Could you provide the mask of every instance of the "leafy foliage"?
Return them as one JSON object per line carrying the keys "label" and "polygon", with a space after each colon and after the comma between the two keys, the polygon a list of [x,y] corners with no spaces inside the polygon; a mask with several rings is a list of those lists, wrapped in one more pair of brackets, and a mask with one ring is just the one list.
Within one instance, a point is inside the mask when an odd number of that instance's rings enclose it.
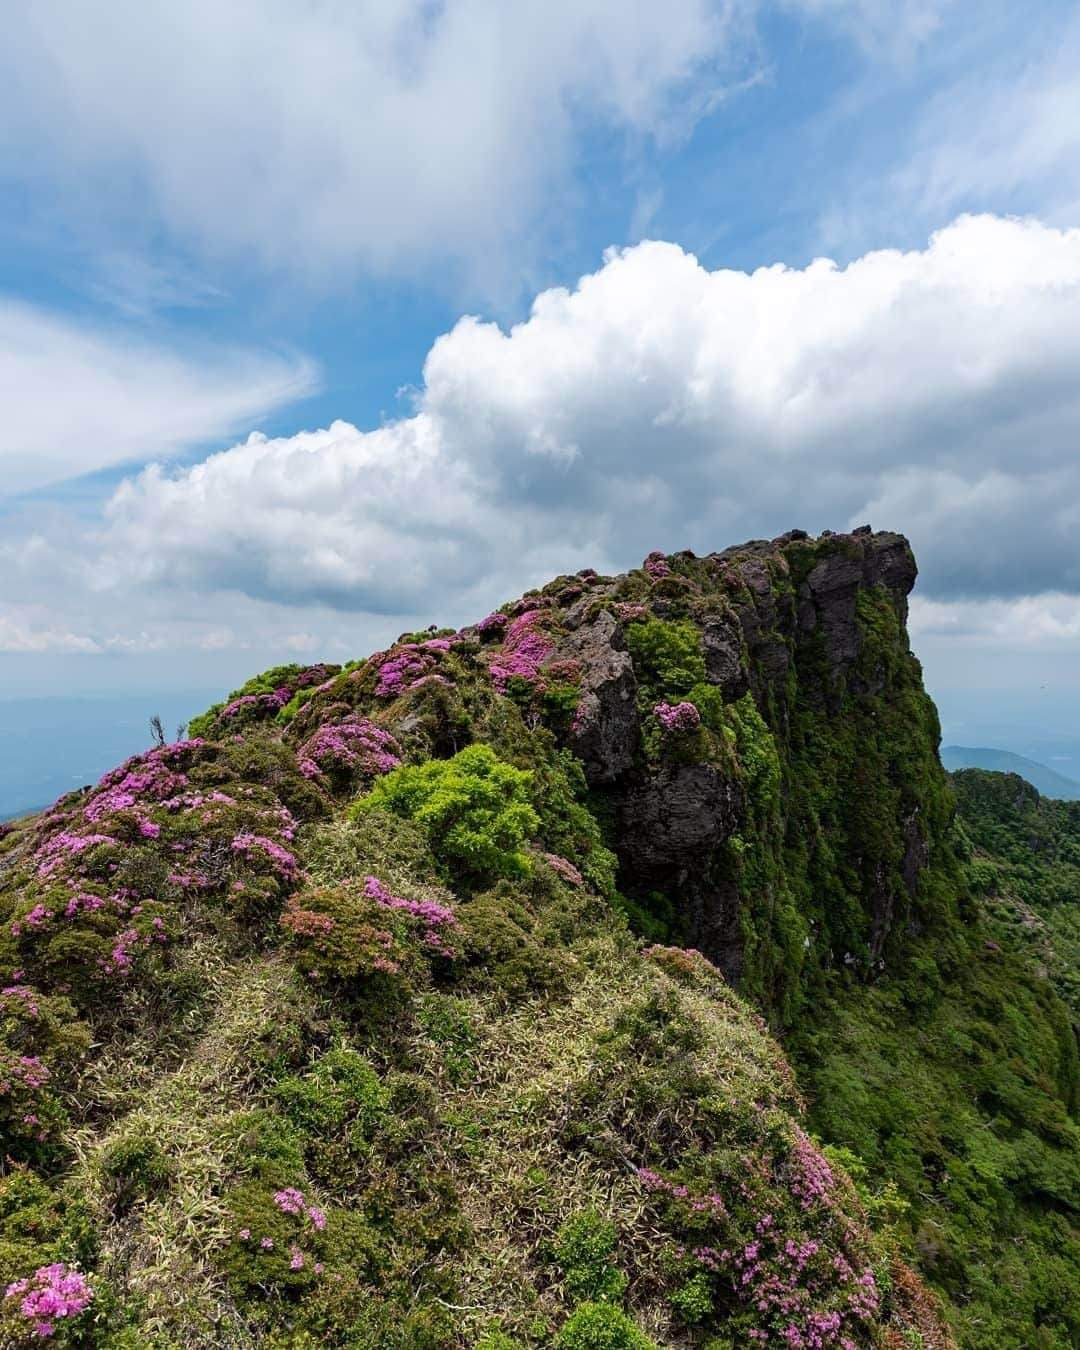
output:
{"label": "leafy foliage", "polygon": [[[961,1344],[1058,1350],[1077,1336],[1077,1059],[1064,996],[1075,1000],[1077,819],[1010,780],[958,775],[962,820],[937,759],[937,727],[893,590],[857,584],[834,632],[808,618],[806,589],[819,568],[865,560],[856,537],[792,538],[708,558],[656,553],[626,578],[564,577],[465,632],[416,632],[366,661],[267,670],[195,722],[191,740],[138,757],[42,816],[0,831],[0,1265],[19,1288],[0,1308],[5,1344],[34,1333],[15,1298],[62,1307],[53,1341],[115,1350],[200,1344],[441,1350],[646,1350],[657,1347],[951,1345],[938,1303],[912,1263],[942,1291]],[[628,798],[669,787],[648,831],[690,828],[691,845],[637,877]],[[630,716],[619,783],[593,771],[575,736],[585,706],[602,719]],[[788,1062],[758,1016],[700,951],[666,944],[691,936],[739,977],[742,994],[784,1031]],[[595,669],[578,628],[601,615],[615,645]],[[625,641],[634,677],[613,694],[603,681],[626,664]]]}
{"label": "leafy foliage", "polygon": [[538,829],[539,819],[529,800],[532,775],[498,759],[490,747],[476,743],[447,760],[400,767],[378,781],[371,793],[357,802],[353,811],[381,810],[413,820],[427,834],[434,856],[445,866],[449,874],[472,884],[493,877],[526,875],[532,866],[521,845]]}

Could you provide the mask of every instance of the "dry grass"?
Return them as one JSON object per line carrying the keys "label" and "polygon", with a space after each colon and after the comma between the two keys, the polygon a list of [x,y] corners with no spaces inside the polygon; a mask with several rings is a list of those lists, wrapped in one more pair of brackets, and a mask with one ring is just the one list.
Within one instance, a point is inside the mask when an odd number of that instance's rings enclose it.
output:
{"label": "dry grass", "polygon": [[[227,1239],[223,1191],[244,1165],[222,1142],[228,1120],[255,1104],[260,1070],[251,1049],[272,1026],[296,1019],[306,996],[290,963],[275,957],[260,957],[231,966],[208,958],[203,965],[214,1010],[206,1029],[177,1068],[155,1076],[153,1061],[122,1044],[92,1067],[92,1092],[115,1113],[115,1122],[104,1132],[84,1128],[72,1140],[77,1160],[68,1185],[99,1214],[102,1243],[100,1273],[141,1310],[140,1333],[148,1346],[193,1347],[243,1347],[256,1345],[214,1267],[214,1252]],[[117,1143],[137,1138],[153,1140],[172,1166],[167,1192],[118,1221],[110,1217],[108,1190],[100,1160]]]}

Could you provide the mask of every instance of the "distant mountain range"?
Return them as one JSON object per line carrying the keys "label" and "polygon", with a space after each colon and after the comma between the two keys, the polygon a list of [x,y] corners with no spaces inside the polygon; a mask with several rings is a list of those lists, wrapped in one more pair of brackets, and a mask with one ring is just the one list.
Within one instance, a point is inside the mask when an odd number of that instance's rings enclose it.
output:
{"label": "distant mountain range", "polygon": [[1030,783],[1044,796],[1064,800],[1080,800],[1080,782],[1067,778],[1041,763],[1008,751],[986,747],[945,746],[941,751],[942,763],[948,771],[972,768],[1016,773]]}

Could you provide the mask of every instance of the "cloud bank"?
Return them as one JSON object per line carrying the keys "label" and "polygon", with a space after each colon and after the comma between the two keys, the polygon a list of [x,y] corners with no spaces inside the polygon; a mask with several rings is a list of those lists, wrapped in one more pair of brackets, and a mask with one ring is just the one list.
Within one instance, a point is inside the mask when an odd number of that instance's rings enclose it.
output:
{"label": "cloud bank", "polygon": [[33,306],[0,298],[0,407],[4,408],[0,437],[0,497],[22,493],[103,468],[144,460],[150,455],[175,454],[191,446],[227,436],[276,407],[311,392],[317,381],[315,368],[307,359],[203,346],[193,355],[125,332],[82,323]]}
{"label": "cloud bank", "polygon": [[290,0],[184,0],[115,0],[106,25],[94,8],[43,0],[9,13],[0,61],[0,154],[14,168],[31,146],[55,182],[77,186],[85,205],[109,218],[126,211],[147,215],[204,255],[253,258],[277,268],[336,276],[342,264],[378,271],[405,269],[434,257],[490,265],[493,250],[529,228],[574,158],[577,136],[589,126],[663,138],[704,110],[741,4],[675,0],[661,6],[612,0],[468,1],[447,6],[422,0],[379,0],[346,4],[298,4]]}
{"label": "cloud bank", "polygon": [[626,567],[652,547],[710,549],[798,525],[811,530],[869,521],[910,533],[923,569],[923,593],[938,602],[1021,597],[1049,590],[1080,595],[1080,381],[1080,230],[1053,229],[1032,220],[962,216],[917,252],[871,252],[842,269],[824,258],[806,267],[710,272],[676,245],[656,241],[613,252],[574,288],[542,292],[527,320],[510,330],[466,317],[431,347],[412,415],[371,432],[342,424],[276,441],[257,436],[177,473],[154,465],[116,490],[97,544],[99,584],[106,590],[140,582],[240,594],[266,602],[375,613],[442,612],[471,595],[513,590],[579,564]]}

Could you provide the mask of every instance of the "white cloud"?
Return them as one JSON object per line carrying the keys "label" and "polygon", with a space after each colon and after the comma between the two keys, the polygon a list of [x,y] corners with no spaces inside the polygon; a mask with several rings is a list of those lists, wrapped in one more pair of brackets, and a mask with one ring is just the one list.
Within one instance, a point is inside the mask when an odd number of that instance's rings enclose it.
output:
{"label": "white cloud", "polygon": [[98,644],[90,637],[50,625],[46,615],[26,607],[5,604],[0,611],[0,653],[86,653],[99,651]]}
{"label": "white cloud", "polygon": [[316,382],[314,367],[305,359],[258,352],[202,348],[190,356],[124,330],[95,327],[0,297],[0,407],[4,408],[0,437],[0,496],[24,492],[105,467],[167,455],[234,433],[241,426],[281,404],[311,392]]}
{"label": "white cloud", "polygon": [[1054,208],[1074,204],[1080,195],[1080,85],[1076,73],[1080,63],[1080,18],[1061,28],[1034,22],[1037,55],[1022,47],[1019,52],[1005,48],[991,70],[979,67],[935,92],[922,109],[908,161],[890,179],[890,196],[917,206],[922,218],[940,219],[961,207],[987,200],[1012,203],[1020,193],[1036,194],[1041,215],[1054,214]]}
{"label": "white cloud", "polygon": [[800,10],[811,16],[829,19],[846,29],[868,50],[876,53],[883,51],[905,59],[937,33],[949,11],[955,8],[957,0],[788,0],[788,7]]}
{"label": "white cloud", "polygon": [[911,612],[911,631],[916,639],[927,637],[959,637],[984,643],[1026,648],[1074,644],[1080,641],[1080,595],[1051,591],[1012,599],[957,602],[937,601],[921,596],[913,597]]}
{"label": "white cloud", "polygon": [[[105,25],[91,8],[43,0],[8,13],[0,57],[0,152],[12,168],[33,147],[38,172],[75,184],[98,211],[148,210],[177,235],[210,255],[235,254],[302,272],[335,273],[343,262],[376,269],[407,268],[434,258],[480,262],[501,242],[525,229],[572,159],[575,133],[593,123],[661,138],[699,113],[727,44],[729,4],[711,0],[673,0],[662,6],[606,0],[548,0],[507,5],[498,0],[470,0],[445,6],[425,0],[368,0],[346,5],[295,4],[288,0],[184,0],[116,0]],[[95,192],[87,173],[95,174],[108,194]]]}
{"label": "white cloud", "polygon": [[[822,196],[820,236],[827,247],[850,252],[883,237],[907,239],[963,211],[1032,214],[1050,224],[1075,224],[1080,201],[1080,18],[1070,6],[1017,6],[1001,0],[986,0],[977,7],[928,1],[927,10],[939,9],[940,33],[926,47],[926,58],[889,79],[878,66],[837,97],[822,119],[843,149],[831,171],[830,191]],[[884,12],[887,7],[867,0],[869,9]],[[805,0],[829,8],[833,0]]]}
{"label": "white cloud", "polygon": [[340,422],[326,430],[270,441],[257,437],[177,474],[153,466],[121,486],[109,506],[100,565],[102,585],[161,584],[236,591],[277,603],[319,603],[377,614],[451,606],[458,618],[473,595],[513,589],[579,565],[626,565],[652,546],[710,548],[795,525],[816,529],[869,520],[912,535],[930,594],[1018,596],[1051,587],[1080,592],[1075,538],[1080,519],[1080,230],[1062,231],[1028,221],[969,216],[936,234],[924,251],[871,253],[842,269],[823,259],[802,270],[707,271],[675,245],[651,242],[613,253],[575,288],[538,295],[528,320],[509,331],[468,317],[432,345],[414,415],[370,433]]}
{"label": "white cloud", "polygon": [[663,145],[685,133],[753,72],[760,50],[753,27],[762,12],[791,9],[850,33],[871,54],[916,50],[936,33],[941,0],[670,0],[661,6],[646,0],[460,0],[357,0],[349,4],[298,4],[291,0],[184,0],[112,0],[106,25],[93,7],[39,0],[8,9],[0,55],[0,161],[46,209],[78,200],[83,236],[120,219],[214,261],[241,259],[339,282],[342,268],[413,275],[419,266],[456,264],[491,287],[502,268],[520,285],[523,239],[566,217],[575,196],[569,177],[585,134],[596,128]]}

